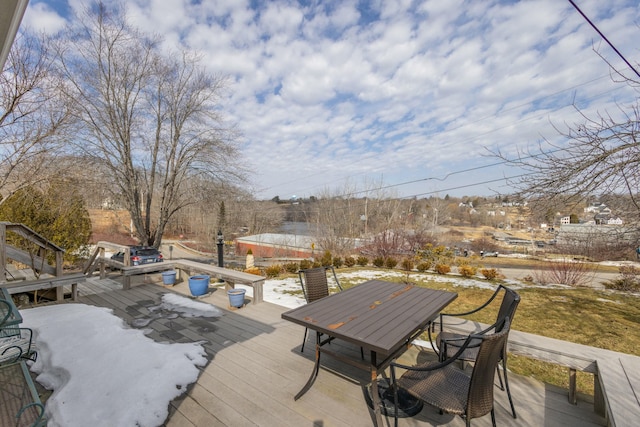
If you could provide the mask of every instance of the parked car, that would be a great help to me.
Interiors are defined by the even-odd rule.
[[[151,263],[162,262],[163,260],[163,256],[157,248],[144,246],[130,246],[130,265],[134,266]],[[117,261],[124,263],[124,251],[120,251],[111,256],[111,259]]]
[[[498,257],[499,252],[489,251],[487,252],[481,251],[481,257]]]

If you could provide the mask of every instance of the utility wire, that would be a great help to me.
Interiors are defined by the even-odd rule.
[[[574,2],[573,0],[568,0],[574,7],[584,18],[592,27],[609,45],[627,65],[640,78],[640,74],[630,63],[618,50],[608,39],[597,27],[582,11]]]

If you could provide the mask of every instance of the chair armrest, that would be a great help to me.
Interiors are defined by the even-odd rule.
[[[431,371],[435,370],[440,369],[456,361],[459,357],[470,345],[474,339],[482,338],[480,336],[473,334],[465,338],[464,343],[460,346],[458,350],[452,357],[448,358],[443,361],[435,363],[429,363],[418,365],[411,366],[402,364],[395,362],[391,362],[390,367],[391,365],[392,376],[393,374],[394,368],[398,368],[416,371]]]
[[[40,426],[44,419],[44,413],[45,409],[43,404],[39,402],[33,402],[26,405],[20,409],[16,415],[19,424],[20,419],[25,411],[33,407],[37,408],[38,417],[32,425],[33,426]]]
[[[33,331],[29,328],[19,328],[20,334],[15,336],[0,338],[0,363],[5,363],[8,361],[17,361],[22,358],[27,358],[35,354],[32,350]]]
[[[340,291],[343,291],[343,289],[337,277],[337,275],[333,266],[332,266],[325,267],[325,270],[329,270],[329,268],[332,272],[334,280],[336,284]]]
[[[440,323],[440,331],[444,330],[443,329],[443,316],[447,316],[456,317],[464,316],[476,313],[482,310],[492,303],[493,301],[504,287],[500,285],[489,299],[481,305],[477,307],[472,310],[466,312],[456,313],[440,313],[439,317]]]

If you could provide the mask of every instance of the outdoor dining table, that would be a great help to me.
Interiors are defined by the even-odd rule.
[[[424,331],[443,309],[457,297],[457,293],[418,287],[410,284],[389,282],[380,280],[370,280],[361,284],[281,314],[282,318],[301,325],[316,332],[316,347],[314,368],[307,382],[293,399],[297,400],[311,388],[318,374],[320,366],[320,355],[324,353],[350,364],[369,370],[371,374],[371,395],[376,425],[382,425],[382,419],[377,381],[378,375],[396,358],[408,349],[408,345]],[[335,338],[358,345],[370,354],[369,362],[348,357],[323,347]]]

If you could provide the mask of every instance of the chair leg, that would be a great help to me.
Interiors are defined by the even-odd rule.
[[[307,333],[308,329],[306,327],[305,329],[304,336],[302,346],[301,345],[301,350],[299,351],[303,352],[304,350],[304,346],[306,342],[307,337]]]
[[[503,391],[505,390],[504,383],[503,385],[502,377],[500,371],[499,366],[496,366],[496,371],[499,381],[499,388]]]
[[[504,372],[505,386],[508,397],[512,412],[513,418],[516,419],[517,417],[516,411],[513,402],[508,382],[508,377],[505,360],[503,358],[503,370]]]

